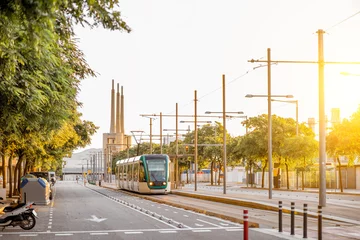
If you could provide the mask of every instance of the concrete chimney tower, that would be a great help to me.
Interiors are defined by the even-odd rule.
[[[123,90],[123,86],[121,86],[121,125],[120,132],[123,134],[125,134],[124,123],[124,99]]]
[[[121,132],[121,117],[120,100],[119,83],[117,85],[116,103],[116,134],[122,133]]]
[[[115,133],[115,93],[114,84],[114,80],[112,80],[112,84],[111,97],[111,116],[110,129],[110,133]]]

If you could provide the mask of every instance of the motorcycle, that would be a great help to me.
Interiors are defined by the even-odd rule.
[[[35,226],[36,222],[35,218],[38,218],[36,211],[32,208],[33,202],[29,202],[31,203],[20,203],[14,206],[8,206],[4,208],[2,212],[0,212],[0,227],[3,227],[2,231],[6,228],[4,227],[13,226],[11,227],[19,226],[23,229],[26,230],[30,230]],[[2,196],[1,198],[0,196],[0,200],[3,200]],[[0,202],[1,204],[5,204],[1,202]]]

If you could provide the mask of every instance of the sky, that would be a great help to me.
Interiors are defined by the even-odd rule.
[[[197,91],[197,113],[203,115],[207,111],[222,112],[222,74],[226,77],[226,112],[243,111],[245,116],[252,117],[267,113],[267,98],[245,98],[246,94],[267,95],[267,67],[258,67],[260,63],[248,63],[252,59],[267,60],[267,48],[271,48],[271,60],[299,60],[318,61],[318,40],[316,32],[319,28],[325,30],[324,39],[324,51],[325,61],[360,61],[360,14],[350,17],[360,11],[360,1],[354,0],[221,0],[121,0],[119,7],[123,18],[132,29],[131,33],[110,31],[99,28],[90,29],[77,26],[75,30],[78,40],[78,44],[91,68],[97,72],[97,77],[85,79],[81,83],[78,99],[83,104],[79,111],[83,114],[82,118],[93,122],[99,127],[98,131],[92,138],[92,143],[84,149],[102,148],[102,134],[110,131],[110,96],[112,78],[124,88],[125,108],[125,133],[131,135],[131,131],[140,130],[150,134],[150,120],[140,114],[165,114],[174,115],[177,102],[179,114],[194,115],[194,92]],[[308,118],[315,118],[318,122],[318,64],[272,64],[272,95],[293,95],[299,102],[299,122],[307,122]],[[330,117],[332,108],[340,108],[341,118],[348,118],[356,111],[360,102],[360,65],[325,65],[325,113]],[[295,118],[295,104],[272,102],[272,113],[282,117]],[[226,123],[228,132],[234,136],[245,134],[245,129],[240,123],[242,119],[229,119]],[[163,129],[174,129],[176,123],[174,117],[163,117]],[[160,121],[158,117],[153,121],[152,134],[160,134]],[[194,129],[193,123],[179,123],[179,129],[189,128]],[[223,121],[219,117],[206,120]],[[340,72],[347,72],[351,75],[345,76]],[[179,120],[194,120],[189,118],[179,118]]]

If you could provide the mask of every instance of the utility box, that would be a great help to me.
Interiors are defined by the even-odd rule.
[[[41,178],[24,178],[21,183],[20,188],[20,192],[22,201],[31,202],[33,202],[38,205],[48,205],[50,202],[50,185],[45,179]]]

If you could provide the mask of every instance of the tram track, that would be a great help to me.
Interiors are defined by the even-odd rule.
[[[257,228],[260,227],[273,228],[277,228],[278,214],[275,210],[267,210],[254,208],[250,208],[242,206],[212,201],[192,198],[187,196],[181,196],[173,194],[163,195],[145,195],[127,191],[110,188],[106,188],[111,191],[117,192],[162,204],[165,204],[173,207],[187,210],[223,219],[234,223],[243,224],[243,209],[249,209],[249,226]],[[324,226],[334,227],[341,226],[347,226],[351,224],[329,219],[324,219]],[[285,212],[283,214],[283,228],[290,228],[290,215]],[[300,214],[295,216],[296,228],[302,228],[302,218]],[[308,217],[308,226],[317,226],[317,219],[314,217]]]

